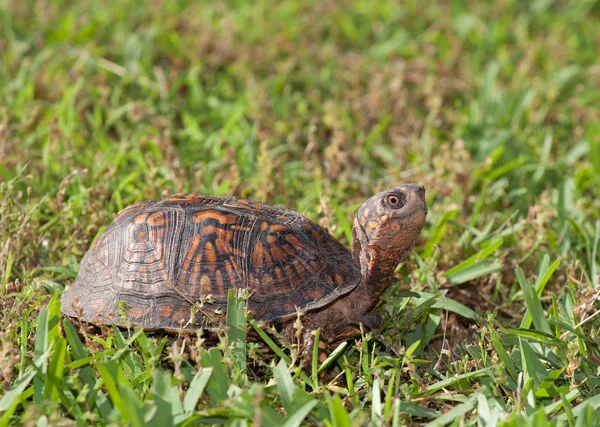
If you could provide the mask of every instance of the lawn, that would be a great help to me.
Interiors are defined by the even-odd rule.
[[[111,425],[156,426],[210,424],[283,426],[418,425],[600,425],[600,204],[600,3],[596,0],[549,1],[299,1],[58,1],[1,0],[0,11],[0,425]],[[229,295],[228,326],[219,330],[219,343],[209,345],[193,333],[165,337],[134,328],[91,331],[76,321],[60,318],[60,296],[73,281],[84,253],[120,210],[133,203],[181,192],[243,196],[293,209],[320,223],[345,245],[350,245],[353,213],[373,193],[407,182],[425,185],[429,210],[426,225],[410,257],[400,267],[380,306],[384,325],[342,345],[321,365],[316,358],[307,376],[299,367],[297,349],[284,343],[268,327],[245,317],[242,299]],[[245,343],[249,332],[264,338]]]

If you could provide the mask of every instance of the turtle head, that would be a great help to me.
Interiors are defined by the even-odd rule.
[[[377,194],[366,201],[357,211],[354,219],[353,232],[353,256],[361,268],[362,273],[370,292],[378,298],[385,289],[395,269],[400,262],[409,255],[416,240],[424,225],[427,212],[424,187],[414,184],[404,184]]]

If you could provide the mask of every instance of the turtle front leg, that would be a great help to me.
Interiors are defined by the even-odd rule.
[[[300,360],[303,371],[310,376],[315,374],[313,371],[313,364],[315,343],[317,338],[317,329],[307,328],[303,334],[303,340]],[[327,358],[329,352],[328,339],[324,336],[323,331],[319,331],[318,352],[318,365],[322,364]]]

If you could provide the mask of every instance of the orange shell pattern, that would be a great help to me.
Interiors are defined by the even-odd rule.
[[[247,306],[254,318],[267,321],[285,320],[295,315],[298,309],[306,311],[320,308],[354,288],[361,280],[360,270],[349,251],[316,223],[293,211],[245,199],[212,197],[184,194],[177,194],[166,199],[140,203],[126,208],[94,243],[82,261],[76,281],[65,293],[62,303],[63,314],[87,321],[106,324],[137,325],[150,329],[170,329],[203,327],[224,323],[228,289],[249,289],[250,296]]]

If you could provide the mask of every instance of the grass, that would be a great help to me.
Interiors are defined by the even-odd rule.
[[[600,4],[597,0],[465,2],[330,1],[184,2],[169,1],[43,2],[0,2],[0,384],[0,425],[194,425],[200,423],[238,425],[547,425],[600,425],[599,277],[600,259],[600,69],[597,46],[600,29]],[[398,281],[385,293],[381,309],[385,322],[379,330],[343,344],[309,377],[299,370],[295,350],[268,334],[269,328],[244,317],[243,300],[230,294],[228,320],[217,345],[209,346],[195,336],[166,337],[137,330],[104,329],[99,335],[60,317],[60,295],[73,280],[84,252],[119,210],[132,203],[181,191],[245,196],[289,207],[317,220],[345,244],[350,244],[352,212],[370,195],[389,186],[412,181],[427,187],[428,223],[410,259],[397,272]],[[265,339],[246,343],[247,328]]]

